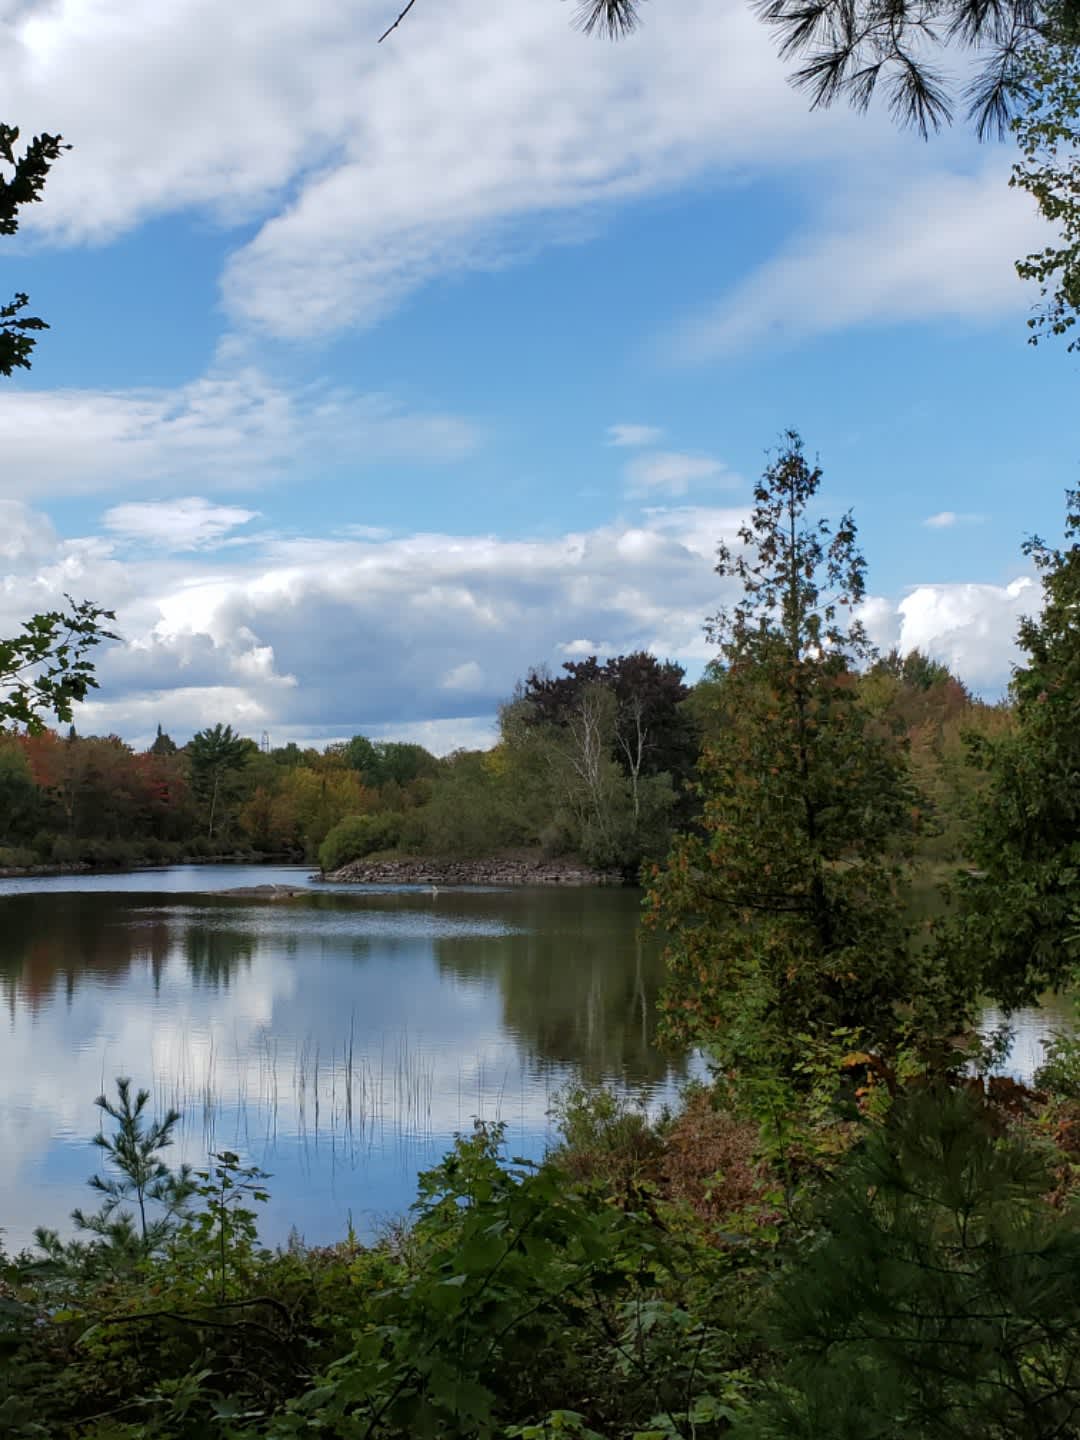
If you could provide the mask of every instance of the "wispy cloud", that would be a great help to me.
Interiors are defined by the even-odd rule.
[[[707,481],[716,481],[727,469],[722,462],[710,456],[680,452],[651,452],[637,457],[625,468],[630,494],[663,493],[674,496],[685,495],[692,485]]]
[[[661,428],[640,424],[616,424],[608,427],[608,444],[617,447],[640,447],[655,444],[663,435]]]
[[[925,518],[922,523],[924,527],[934,529],[944,529],[981,523],[984,517],[975,513],[964,513],[945,510],[931,515]]]
[[[259,512],[234,506],[216,505],[202,497],[187,497],[170,501],[134,502],[109,508],[103,517],[104,528],[120,538],[158,548],[180,551],[208,548],[225,537],[231,531],[255,519]]]
[[[761,342],[785,345],[855,326],[925,321],[947,316],[976,322],[1022,308],[1031,296],[1016,274],[1014,260],[1045,241],[1045,230],[1033,206],[1017,191],[1008,189],[1006,164],[996,156],[988,159],[977,174],[939,173],[899,177],[888,191],[878,194],[871,179],[848,186],[807,232],[794,236],[783,251],[740,281],[722,298],[689,317],[663,346],[672,360],[694,362],[737,352]]]
[[[314,385],[291,389],[252,366],[223,367],[176,388],[6,390],[0,397],[0,444],[6,460],[0,478],[0,493],[22,497],[30,474],[36,496],[151,489],[165,492],[183,487],[244,489],[282,478],[309,463],[313,449],[326,457],[329,465],[369,464],[392,459],[457,460],[480,446],[480,432],[464,418],[448,414],[408,412],[383,393],[359,394],[336,386]]]

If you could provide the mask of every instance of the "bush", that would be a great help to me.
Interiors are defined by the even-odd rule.
[[[380,850],[391,848],[397,844],[401,831],[401,818],[395,814],[382,813],[373,815],[357,815],[346,817],[329,832],[319,849],[319,862],[323,872],[331,872],[350,862]]]
[[[80,848],[77,842],[65,836],[58,835],[51,838],[49,859],[55,864],[71,864],[81,859]]]
[[[657,1124],[652,1124],[644,1102],[634,1103],[610,1089],[596,1089],[574,1084],[555,1096],[552,1111],[562,1137],[562,1144],[552,1153],[552,1160],[577,1181],[599,1181],[618,1189],[655,1171],[664,1149],[663,1134],[668,1118],[663,1114]]]
[[[37,863],[38,857],[32,849],[20,846],[13,847],[0,847],[0,868],[24,868],[33,866]]]

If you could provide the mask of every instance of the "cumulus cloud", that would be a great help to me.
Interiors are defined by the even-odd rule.
[[[1016,310],[1030,303],[1030,292],[1015,274],[1015,258],[1045,243],[1046,230],[1029,198],[1007,186],[1007,164],[994,156],[975,173],[938,173],[903,177],[878,191],[871,181],[843,188],[834,210],[739,283],[720,301],[685,322],[667,347],[675,358],[696,360],[731,353],[763,340],[784,344],[858,325],[919,321],[945,316],[972,322]]]
[[[674,496],[684,496],[692,485],[706,481],[714,481],[725,471],[725,466],[713,457],[679,452],[650,452],[637,457],[627,466],[626,476],[631,494],[663,493]],[[732,479],[728,479],[728,484],[737,483]]]
[[[29,612],[56,605],[66,591],[116,609],[121,640],[97,652],[101,688],[78,716],[81,731],[117,732],[141,744],[150,740],[160,721],[179,739],[220,719],[248,734],[336,738],[363,730],[386,737],[428,734],[447,750],[490,728],[497,708],[531,664],[644,649],[682,661],[693,675],[712,654],[701,624],[734,598],[732,584],[712,572],[717,541],[734,542],[747,513],[741,507],[654,506],[641,517],[539,539],[433,533],[285,538],[263,532],[246,545],[180,550],[132,547],[124,536],[62,539],[25,506],[12,511],[28,543],[10,547],[0,563],[0,634],[12,633]],[[877,643],[924,650],[945,661],[975,688],[997,693],[1008,680],[1017,618],[1040,604],[1036,582],[1027,576],[1007,584],[923,584],[896,599],[872,597],[862,614]]]
[[[661,437],[663,432],[660,428],[641,424],[616,424],[608,427],[608,444],[617,447],[637,447],[655,444]]]
[[[930,515],[923,520],[924,527],[935,529],[952,528],[961,525],[980,524],[982,517],[973,513],[962,513],[946,510]]]
[[[138,554],[114,540],[54,541],[52,551],[0,569],[0,630],[69,589],[117,609],[122,642],[99,652],[100,689],[80,714],[80,728],[113,731],[141,740],[151,737],[159,720],[177,737],[221,718],[246,731],[338,735],[383,726],[383,734],[433,722],[451,727],[453,738],[491,717],[529,665],[576,654],[645,648],[698,666],[708,654],[701,617],[716,606],[719,589],[708,559],[718,538],[735,536],[743,511],[691,506],[541,540],[512,540],[480,535],[415,534],[388,538],[343,537],[284,539],[264,534],[243,547]]]
[[[1020,618],[1039,609],[1040,591],[1033,577],[1021,577],[1006,585],[979,584],[921,585],[909,592],[899,603],[901,649],[919,649],[947,663],[954,672],[976,689],[999,690],[1005,685],[1019,654],[1014,640]]]
[[[125,539],[171,550],[189,550],[207,547],[221,540],[230,532],[257,517],[258,512],[234,506],[216,505],[201,497],[186,497],[171,501],[133,502],[116,506],[106,511],[102,521],[105,529]]]
[[[970,583],[921,584],[912,588],[896,603],[880,596],[870,597],[861,608],[861,617],[873,641],[882,649],[919,650],[944,663],[973,689],[995,696],[1003,690],[1020,655],[1015,640],[1019,619],[1040,609],[1040,590],[1034,578],[1024,575],[1005,585]]]
[[[453,415],[410,413],[382,394],[361,395],[322,385],[289,390],[254,367],[218,370],[175,389],[7,391],[0,396],[0,445],[5,456],[0,491],[18,496],[90,493],[195,480],[202,485],[246,487],[288,474],[317,447],[329,467],[398,458],[457,459],[480,443],[476,428]]]
[[[16,563],[46,556],[54,551],[57,537],[49,520],[19,500],[9,499],[0,499],[0,562]]]

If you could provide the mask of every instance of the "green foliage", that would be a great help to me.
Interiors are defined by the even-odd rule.
[[[182,1268],[187,1260],[195,1258],[196,1266],[207,1257],[212,1257],[210,1272],[213,1289],[220,1306],[245,1295],[255,1277],[259,1255],[256,1213],[250,1203],[265,1203],[269,1197],[263,1183],[270,1177],[256,1166],[243,1167],[235,1152],[223,1151],[214,1155],[209,1168],[193,1172],[190,1194],[204,1202],[200,1209],[185,1212],[177,1233],[173,1252],[175,1265]]]
[[[104,640],[115,638],[101,622],[115,620],[115,614],[86,601],[77,603],[68,598],[68,610],[39,613],[23,624],[21,635],[0,641],[0,725],[23,725],[33,734],[43,731],[42,712],[52,713],[62,722],[71,721],[73,704],[82,700],[97,684],[88,653]]]
[[[319,862],[323,873],[330,873],[351,862],[378,851],[392,848],[398,841],[401,831],[401,818],[392,814],[347,816],[331,829],[319,849]]]
[[[711,1044],[728,1065],[794,1074],[808,1036],[823,1038],[845,1028],[859,1030],[868,1048],[895,1046],[900,1028],[898,1009],[922,984],[907,944],[894,851],[909,824],[914,798],[903,751],[892,736],[873,731],[859,697],[854,666],[871,653],[858,621],[842,622],[865,592],[865,567],[850,514],[832,532],[826,521],[808,521],[822,473],[807,463],[798,435],[789,432],[784,449],[757,484],[753,514],[740,533],[740,551],[719,550],[718,574],[740,581],[744,598],[712,623],[721,651],[717,700],[723,716],[712,728],[699,765],[700,830],[679,837],[666,864],[655,873],[649,898],[651,918],[669,933],[670,981],[663,1002],[669,1034]]]
[[[643,857],[653,858],[665,852],[670,839],[670,824],[677,798],[670,774],[650,770],[641,709],[633,722],[627,721],[630,702],[622,699],[613,684],[602,676],[585,684],[575,681],[568,691],[555,690],[555,699],[543,702],[557,718],[537,719],[538,702],[522,698],[506,708],[501,718],[508,772],[525,791],[542,795],[546,817],[543,835],[549,848],[573,851],[595,867],[635,874]],[[630,749],[622,762],[618,759],[624,739]]]
[[[665,1111],[655,1123],[650,1119],[644,1095],[635,1103],[609,1088],[571,1085],[554,1096],[551,1112],[562,1138],[551,1154],[552,1161],[579,1179],[597,1180],[621,1192],[639,1180],[659,1161],[663,1147],[662,1134],[669,1117]]]
[[[1035,1084],[1055,1096],[1075,1101],[1080,1099],[1080,1037],[1075,1030],[1061,1030],[1044,1043],[1044,1057],[1034,1076]]]
[[[88,1253],[113,1267],[159,1251],[172,1234],[195,1188],[188,1166],[173,1171],[162,1158],[162,1152],[171,1146],[180,1115],[172,1109],[159,1120],[149,1121],[144,1114],[151,1095],[142,1088],[133,1094],[130,1079],[122,1076],[116,1080],[117,1098],[113,1101],[103,1094],[97,1097],[94,1105],[115,1124],[111,1134],[101,1128],[92,1142],[104,1153],[107,1173],[93,1176],[88,1183],[103,1200],[98,1211],[89,1215],[77,1208],[71,1215],[77,1230],[95,1236]],[[65,1252],[54,1233],[38,1230],[38,1242],[56,1260]],[[81,1246],[73,1253],[85,1258],[87,1251]]]
[[[162,727],[159,722],[155,739],[150,748],[150,753],[157,756],[167,756],[176,755],[178,747],[168,734],[163,731]]]
[[[493,763],[485,752],[459,752],[447,757],[425,803],[411,817],[402,838],[404,844],[436,855],[485,856],[505,848],[535,844],[538,840],[533,802],[517,783],[517,775]]]
[[[12,168],[11,178],[0,175],[0,236],[17,233],[20,207],[39,202],[51,166],[67,147],[59,135],[42,134],[33,138],[21,155],[14,150],[20,133],[17,129],[0,123],[0,159]],[[24,314],[30,298],[20,291],[10,302],[0,304],[0,375],[10,376],[15,368],[29,369],[36,340],[35,333],[48,328],[46,322],[37,317]],[[0,663],[0,681],[5,672]]]
[[[1067,492],[1066,547],[1058,550],[1033,537],[1024,547],[1042,573],[1042,613],[1022,621],[1017,639],[1027,658],[1015,672],[1012,689],[1017,726],[1011,734],[974,744],[974,758],[988,777],[969,851],[976,871],[961,878],[961,942],[981,969],[985,990],[1009,1008],[1032,1002],[1048,989],[1064,989],[1078,973],[1074,915],[1080,910],[1080,749],[1080,492]]]
[[[484,1436],[641,1430],[631,1419],[636,1412],[665,1434],[689,1434],[679,1423],[680,1411],[706,1408],[711,1389],[732,1385],[728,1334],[718,1327],[706,1330],[700,1313],[654,1292],[658,1285],[675,1282],[681,1251],[646,1216],[611,1206],[596,1192],[571,1188],[555,1168],[499,1164],[500,1128],[479,1126],[434,1170],[420,1177],[420,1197],[401,1281],[372,1297],[369,1316],[354,1349],[326,1372],[273,1428],[273,1435],[298,1435],[316,1429],[343,1437]],[[568,1393],[588,1398],[582,1408],[563,1408]],[[703,1437],[720,1433],[706,1421],[697,1433]],[[522,1413],[540,1418],[515,1423]]]
[[[824,1193],[818,1240],[796,1255],[773,1300],[771,1343],[786,1362],[770,1398],[738,1434],[812,1440],[1003,1440],[1073,1434],[1080,1420],[1080,1397],[1071,1379],[1080,1358],[1080,1235],[1075,1209],[1055,1210],[1044,1199],[1053,1184],[1047,1153],[1003,1124],[977,1092],[962,1090],[914,1092],[894,1108],[884,1126],[873,1130]]]
[[[1042,216],[1051,224],[1058,241],[1016,263],[1019,276],[1040,283],[1043,308],[1028,320],[1032,345],[1049,336],[1069,336],[1080,314],[1080,57],[1074,20],[1074,32],[1027,53],[1024,60],[1029,73],[1026,106],[1013,125],[1024,159],[1013,167],[1010,184],[1026,191],[1037,203]],[[1080,348],[1080,339],[1072,337],[1067,347],[1070,352]]]
[[[4,818],[4,833],[8,839],[30,838],[35,831],[40,805],[40,796],[23,749],[15,743],[6,743],[0,738],[0,813]]]
[[[253,742],[234,733],[231,726],[219,724],[195,733],[188,747],[193,789],[206,808],[208,838],[213,839],[216,827],[222,829],[223,814],[227,825],[229,802],[236,799],[235,779],[255,750]]]
[[[421,745],[409,742],[373,741],[362,735],[355,735],[344,748],[344,761],[360,774],[366,786],[379,787],[390,784],[406,786],[419,779],[432,779],[439,773],[439,761]]]

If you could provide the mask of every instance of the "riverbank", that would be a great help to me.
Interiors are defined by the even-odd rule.
[[[234,851],[219,855],[180,855],[176,857],[90,861],[82,860],[77,861],[20,865],[0,865],[0,879],[42,878],[71,875],[111,874],[186,866],[300,864],[296,856]]]
[[[508,886],[519,885],[542,886],[620,886],[626,883],[622,873],[594,869],[570,858],[549,859],[496,856],[473,860],[426,858],[409,858],[354,861],[322,877],[325,881],[343,884],[466,886]]]

